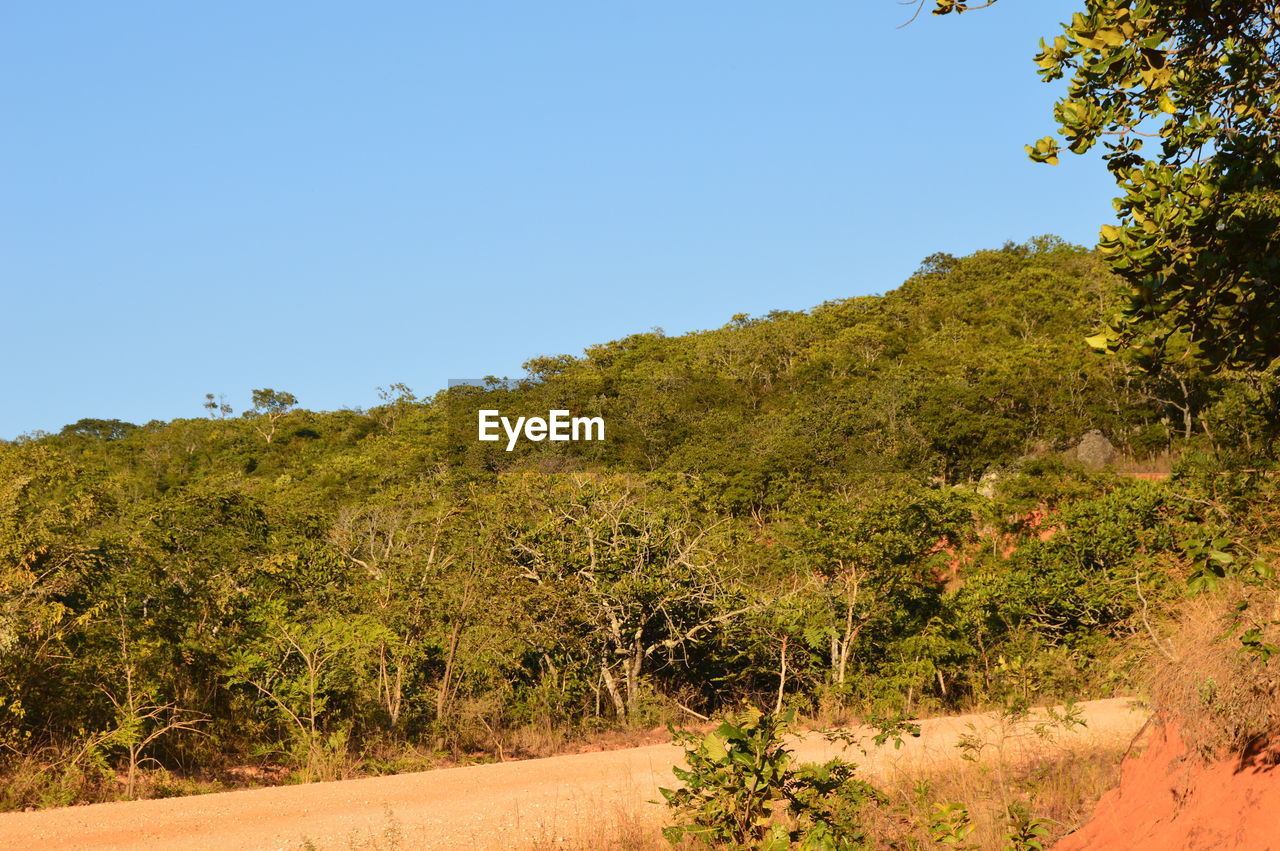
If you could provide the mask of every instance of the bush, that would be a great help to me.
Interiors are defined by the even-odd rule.
[[[660,789],[675,817],[675,824],[664,829],[663,835],[674,844],[690,838],[712,846],[755,846],[771,849],[790,848],[794,843],[805,849],[848,849],[865,847],[866,835],[860,823],[864,809],[883,800],[879,792],[855,776],[855,765],[837,759],[821,765],[803,765],[791,769],[791,754],[783,747],[782,738],[792,719],[792,712],[772,715],[750,708],[729,717],[716,730],[704,736],[685,731],[672,733],[676,743],[685,745],[688,769],[673,768],[674,775],[685,784],[680,790]]]

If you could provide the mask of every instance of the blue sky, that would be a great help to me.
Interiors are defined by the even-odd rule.
[[[205,392],[224,393],[239,413],[255,386],[288,390],[313,410],[374,405],[378,386],[400,381],[428,393],[456,377],[515,374],[530,356],[568,352],[660,325],[670,334],[722,325],[732,314],[808,308],[826,300],[892,289],[932,251],[963,253],[1048,232],[1090,245],[1111,213],[1109,180],[1097,161],[1067,158],[1056,169],[1027,162],[1021,145],[1050,132],[1054,87],[1038,82],[1031,59],[1039,36],[1051,34],[1077,3],[1014,0],[959,18],[922,17],[901,29],[911,10],[891,0],[587,2],[62,2],[4,4],[0,23],[0,284],[5,310],[0,346],[0,438],[92,417],[134,421],[199,416]]]

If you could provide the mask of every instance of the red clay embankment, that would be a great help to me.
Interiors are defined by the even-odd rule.
[[[1175,727],[1159,726],[1144,734],[1145,749],[1125,760],[1119,786],[1101,799],[1093,817],[1080,829],[1057,844],[1054,851],[1227,851],[1234,848],[1243,851],[1280,851],[1280,770],[1275,749],[1264,749],[1242,756],[1205,764],[1187,749]]]

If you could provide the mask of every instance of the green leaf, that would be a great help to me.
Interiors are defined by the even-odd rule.
[[[1110,336],[1106,333],[1096,334],[1085,338],[1085,343],[1095,350],[1104,351],[1109,349],[1111,342]]]
[[[702,744],[704,750],[709,758],[715,761],[719,761],[724,759],[728,756],[728,752],[725,740],[720,732],[708,734],[704,739]]]

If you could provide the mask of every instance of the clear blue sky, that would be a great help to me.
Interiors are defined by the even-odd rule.
[[[562,2],[58,2],[6,3],[0,13],[0,272],[3,312],[0,438],[93,416],[138,422],[200,415],[204,392],[225,393],[239,413],[255,386],[289,390],[313,410],[375,404],[375,387],[398,381],[430,393],[454,377],[515,374],[530,355],[565,353],[659,325],[670,334],[722,325],[734,313],[807,308],[826,300],[892,289],[932,251],[961,253],[1049,232],[1089,245],[1111,213],[1109,181],[1096,159],[1036,167],[1021,145],[1050,132],[1053,89],[1034,76],[1035,45],[1077,6],[1075,2],[1011,0],[958,19],[925,16],[900,30],[911,10],[891,0],[710,0],[636,3]]]

